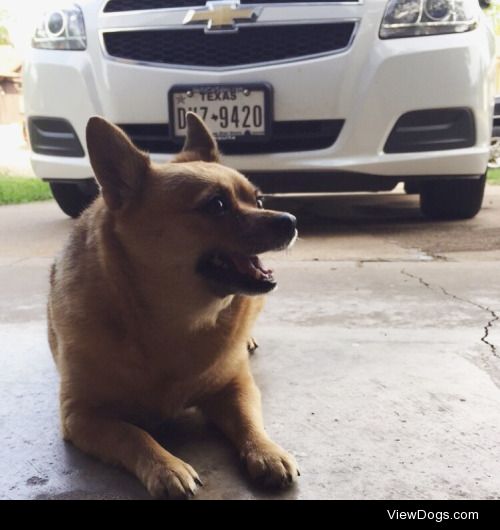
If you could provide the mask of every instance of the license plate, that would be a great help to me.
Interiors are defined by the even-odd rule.
[[[265,139],[270,133],[271,111],[271,86],[262,84],[253,85],[216,85],[174,86],[169,93],[170,130],[173,137],[179,139],[186,135],[186,114],[190,111],[194,112],[201,117],[218,140],[243,141],[252,141]]]

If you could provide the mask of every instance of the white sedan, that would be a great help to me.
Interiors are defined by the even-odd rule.
[[[433,218],[469,218],[481,209],[490,147],[494,99],[494,36],[477,0],[345,0],[337,1],[249,0],[82,0],[53,6],[40,20],[24,70],[25,108],[35,174],[50,183],[57,202],[68,215],[78,216],[98,192],[85,147],[85,128],[90,115],[101,115],[120,126],[154,161],[165,162],[181,149],[188,109],[200,113],[219,140],[225,163],[242,171],[266,193],[391,190],[398,182],[405,182],[407,190],[420,193],[422,213]]]

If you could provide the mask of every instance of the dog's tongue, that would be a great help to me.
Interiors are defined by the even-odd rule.
[[[233,253],[230,257],[238,271],[242,274],[248,275],[253,277],[257,279],[261,279],[263,277],[267,277],[271,275],[273,271],[270,269],[265,269],[263,265],[258,256],[250,256],[250,257],[239,254]]]

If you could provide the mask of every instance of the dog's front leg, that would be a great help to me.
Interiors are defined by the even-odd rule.
[[[236,447],[245,463],[251,478],[267,486],[278,487],[288,487],[300,473],[294,458],[271,440],[265,431],[262,418],[260,393],[247,366],[245,366],[241,373],[221,391],[204,402],[201,407],[205,413],[228,437]]]
[[[167,451],[152,438],[147,432],[136,426],[120,420],[102,417],[91,411],[81,410],[71,410],[63,413],[63,437],[85,452],[108,462],[122,466],[135,475],[141,480],[151,495],[157,498],[167,498],[180,499],[193,495],[201,482],[197,474],[192,467]]]

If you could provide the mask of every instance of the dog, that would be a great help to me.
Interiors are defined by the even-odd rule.
[[[179,499],[194,495],[202,480],[191,466],[164,449],[147,431],[190,407],[197,406],[233,443],[253,480],[265,486],[286,487],[293,483],[299,473],[294,458],[270,439],[264,429],[259,391],[250,372],[248,349],[252,344],[251,328],[262,307],[264,295],[277,286],[272,271],[264,266],[257,255],[291,246],[297,235],[296,220],[291,214],[264,209],[259,192],[241,173],[220,164],[220,154],[215,138],[196,114],[188,113],[185,146],[172,162],[156,166],[119,128],[97,116],[88,121],[86,136],[90,161],[102,192],[76,223],[64,249],[51,268],[48,308],[48,334],[50,347],[60,375],[60,412],[63,438],[90,455],[124,468],[138,477],[153,497]]]

